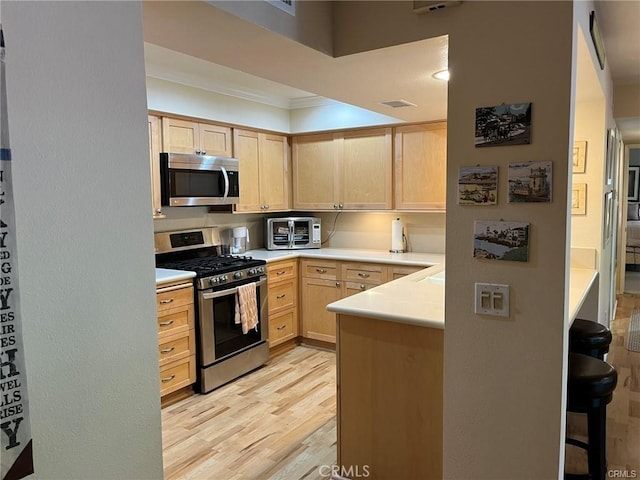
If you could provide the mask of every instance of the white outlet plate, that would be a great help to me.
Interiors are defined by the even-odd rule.
[[[509,317],[509,286],[498,284],[475,283],[475,306],[474,311],[476,314],[491,315]]]

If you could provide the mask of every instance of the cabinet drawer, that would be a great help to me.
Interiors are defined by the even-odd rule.
[[[379,285],[379,284],[366,283],[362,282],[344,282],[343,285],[344,290],[343,291],[343,297],[347,297],[351,295],[365,291],[375,287]]]
[[[291,309],[291,310],[275,315],[269,315],[269,346],[272,347],[297,336],[297,309]]]
[[[269,312],[280,311],[284,309],[294,307],[297,303],[297,290],[295,280],[290,280],[290,281],[277,284],[269,287],[268,294],[268,304]]]
[[[194,303],[193,290],[192,286],[187,287],[168,287],[165,289],[157,289],[156,302],[157,310],[159,314],[173,308]]]
[[[343,263],[342,268],[342,279],[345,281],[362,282],[380,284],[385,282],[387,278],[387,268],[385,265],[377,264],[347,263]]]
[[[269,283],[296,278],[297,276],[297,263],[295,259],[290,261],[285,261],[279,262],[272,264],[267,264],[267,275]]]
[[[165,310],[164,314],[157,316],[159,339],[165,340],[172,335],[181,334],[186,335],[190,329],[194,328],[194,307],[192,303],[188,305]]]
[[[195,356],[192,355],[187,358],[170,363],[165,366],[160,368],[160,395],[162,396],[189,385],[195,382]]]
[[[159,356],[159,364],[161,367],[166,365],[171,362],[185,358],[195,354],[195,341],[194,330],[190,330],[186,335],[180,334],[171,336],[161,341],[160,341],[158,350]]]
[[[391,281],[405,276],[427,268],[428,267],[416,266],[391,266],[389,274],[389,281]]]
[[[302,259],[302,276],[306,277],[326,279],[327,280],[337,280],[339,275],[339,264],[335,261],[328,261],[309,259]]]

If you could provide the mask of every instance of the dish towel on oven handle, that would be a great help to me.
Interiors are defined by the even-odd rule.
[[[252,328],[256,328],[258,324],[258,315],[256,291],[256,284],[252,282],[241,286],[237,287],[235,317],[235,324],[242,324],[242,330],[243,334],[247,334]]]

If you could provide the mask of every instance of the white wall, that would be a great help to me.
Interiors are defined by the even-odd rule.
[[[7,84],[13,165],[24,343],[29,388],[35,471],[34,479],[161,479],[162,462],[152,226],[149,210],[150,196],[141,7],[139,2],[75,2],[2,2],[2,19],[7,47]]]
[[[401,123],[401,121],[395,118],[350,105],[338,102],[334,102],[327,105],[303,108],[290,109],[291,133],[299,133],[371,126],[380,125],[391,125],[397,123]]]
[[[148,108],[166,113],[171,113],[238,125],[286,133],[290,132],[289,110],[246,100],[164,80],[152,77],[146,78]]]

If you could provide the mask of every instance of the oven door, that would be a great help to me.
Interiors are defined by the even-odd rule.
[[[242,326],[235,321],[237,287],[211,292],[199,292],[199,340],[200,366],[204,367],[245,350],[266,342],[268,338],[267,311],[267,282],[266,277],[261,277],[256,283],[256,298],[259,318],[257,327],[246,334],[242,334]]]

